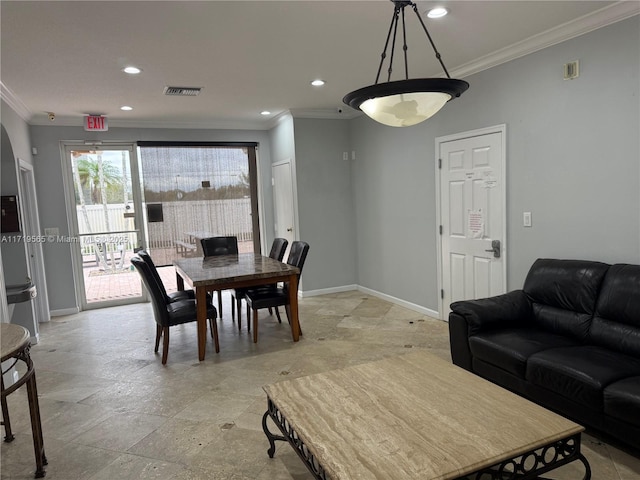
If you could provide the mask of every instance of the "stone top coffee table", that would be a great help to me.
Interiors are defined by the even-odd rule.
[[[263,418],[263,428],[270,444],[269,457],[275,454],[275,440],[288,440],[316,478],[337,480],[378,479],[383,480],[480,478],[484,479],[533,478],[567,463],[578,461],[585,466],[584,480],[590,479],[590,466],[580,451],[581,426],[568,420],[424,351],[420,351],[401,356],[276,383],[264,387],[268,398],[268,409]],[[267,428],[267,418],[274,420],[282,435],[273,435]]]

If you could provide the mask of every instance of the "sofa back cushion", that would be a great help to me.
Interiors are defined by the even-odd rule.
[[[533,264],[527,276],[523,289],[532,302],[533,306],[534,320],[537,324],[550,331],[564,335],[569,335],[583,342],[587,342],[591,322],[600,289],[609,265],[600,262],[576,260],[539,259]]]
[[[640,265],[617,264],[610,267],[603,281],[590,331],[590,343],[601,346],[640,358]]]

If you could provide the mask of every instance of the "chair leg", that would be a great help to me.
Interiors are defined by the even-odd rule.
[[[281,316],[280,318],[280,313],[278,307],[275,307],[275,310],[277,318],[279,323],[282,323]]]
[[[165,365],[167,361],[168,354],[169,340],[169,327],[163,327],[162,332],[164,337],[163,340],[162,364]]]
[[[268,309],[269,315],[273,315],[273,311],[272,307],[268,307]]]
[[[285,305],[285,310],[289,324],[291,325],[291,312],[290,305],[286,304],[288,305]],[[302,331],[300,325],[299,328],[299,334],[302,335]]]
[[[222,318],[222,297],[221,292],[222,291],[218,290],[218,312],[219,317]]]
[[[220,347],[219,348],[219,343],[217,327],[216,319],[214,317],[213,319],[209,319],[210,323],[211,333],[214,343],[216,353],[219,353]]]
[[[231,299],[231,307],[232,321],[235,321],[235,298],[232,294]]]
[[[253,339],[254,343],[257,343],[258,339],[258,311],[254,309],[253,312],[253,328],[254,330],[253,335]]]
[[[237,304],[238,318],[238,328],[240,331],[241,327],[241,306],[242,306],[241,302],[241,298],[237,298],[236,300]]]
[[[161,339],[162,333],[162,328],[158,323],[157,326],[156,334],[155,347],[155,353],[157,353],[159,349],[160,337]]]
[[[246,314],[247,318],[247,322],[248,330],[249,332],[251,329],[251,310],[248,303],[247,302]]]

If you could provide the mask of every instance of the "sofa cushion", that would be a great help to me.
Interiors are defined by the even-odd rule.
[[[604,389],[604,411],[605,414],[640,427],[640,376],[625,379],[611,384]]]
[[[640,265],[617,264],[610,267],[604,279],[596,307],[595,317],[590,328],[590,343],[619,351],[640,358]]]
[[[602,281],[610,265],[599,262],[576,260],[538,259],[533,264],[526,278],[523,290],[534,302],[580,313],[593,314],[595,304]]]
[[[599,411],[603,411],[603,391],[608,385],[625,378],[635,376],[640,376],[640,359],[597,346],[575,346],[558,348],[541,351],[530,356],[527,363],[526,377],[531,383],[555,392],[574,401]]]
[[[579,345],[576,341],[567,337],[558,335],[538,329],[528,328],[513,328],[482,333],[469,337],[469,345],[473,356],[507,371],[521,378],[525,378],[527,360],[534,353],[551,348],[573,346]]]
[[[596,300],[604,277],[610,265],[599,262],[576,260],[538,259],[533,264],[526,278],[523,289],[533,304],[533,310],[536,323],[552,332],[570,335],[586,343],[588,337],[591,317],[595,309]]]

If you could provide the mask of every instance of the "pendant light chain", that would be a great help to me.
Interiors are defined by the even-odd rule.
[[[447,78],[451,78],[448,71],[445,66],[441,58],[441,54],[438,51],[433,41],[421,16],[418,11],[416,3],[412,3],[413,9],[420,22],[435,53],[435,55],[442,67],[447,77]]]

